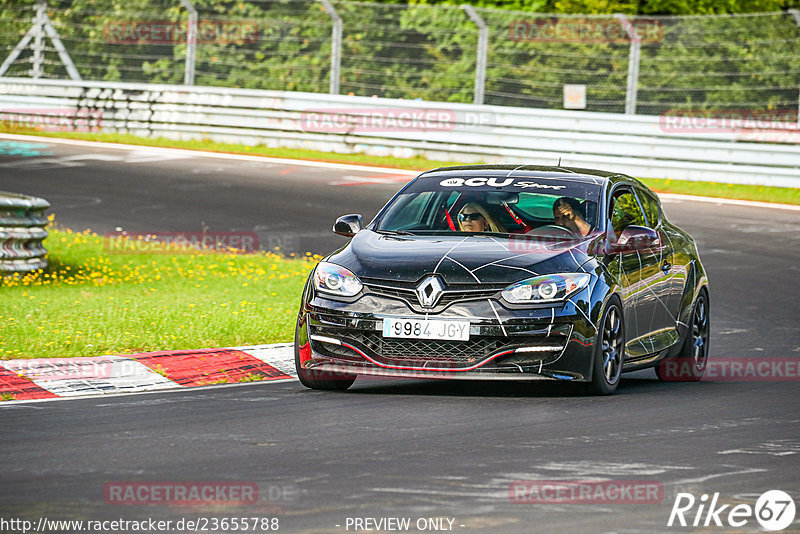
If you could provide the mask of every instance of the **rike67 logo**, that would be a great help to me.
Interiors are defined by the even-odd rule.
[[[698,499],[691,493],[678,493],[667,523],[667,527],[726,527],[740,528],[745,526],[759,528],[768,531],[777,531],[787,529],[795,519],[795,503],[790,495],[780,490],[770,490],[760,495],[754,506],[742,503],[734,505],[719,503],[719,493],[715,493],[711,496],[704,494]]]

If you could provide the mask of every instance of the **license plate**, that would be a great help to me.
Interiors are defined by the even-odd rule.
[[[396,318],[385,318],[383,324],[382,337],[402,338],[435,339],[465,341],[469,340],[470,321],[452,320],[427,320]]]

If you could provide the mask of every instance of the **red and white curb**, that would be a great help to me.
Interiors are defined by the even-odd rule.
[[[31,400],[141,392],[256,381],[296,381],[293,344],[273,344],[230,348],[156,352],[122,356],[114,355],[96,357],[0,360],[0,400],[0,405]]]

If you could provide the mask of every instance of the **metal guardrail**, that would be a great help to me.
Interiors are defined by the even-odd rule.
[[[701,127],[671,124],[668,117],[446,103],[292,92],[162,85],[13,78],[0,78],[0,122],[56,129],[122,132],[141,136],[192,139],[367,154],[405,156],[419,155],[439,160],[542,164],[553,165],[560,159],[563,165],[613,170],[637,176],[793,187],[800,187],[800,133],[795,122],[751,128],[721,128],[709,122]],[[780,142],[757,142],[766,139]]]
[[[46,267],[47,263],[46,255],[47,251],[42,243],[49,234],[44,228],[48,222],[43,213],[50,205],[45,199],[19,194],[0,191],[0,273],[8,273],[32,271]]]

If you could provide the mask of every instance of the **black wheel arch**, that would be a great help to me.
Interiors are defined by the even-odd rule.
[[[617,297],[622,306],[621,288],[617,283],[606,279],[607,274],[603,272],[604,276],[599,276],[592,291],[590,303],[591,302],[590,318],[595,328],[599,323],[600,319],[611,298]]]
[[[678,331],[682,340],[688,331],[688,325],[697,299],[703,289],[706,291],[707,298],[710,303],[710,292],[708,288],[708,281],[703,267],[699,260],[696,259],[691,262],[683,290],[678,318]]]
[[[605,311],[612,300],[616,300],[622,312],[623,308],[623,302],[621,294],[621,288],[614,282],[609,283],[604,276],[600,276],[597,281],[592,291],[591,300],[592,305],[591,309],[590,318],[595,331],[595,341],[597,337],[599,325]],[[592,358],[592,362],[588,377],[591,377],[594,370],[594,358]]]

